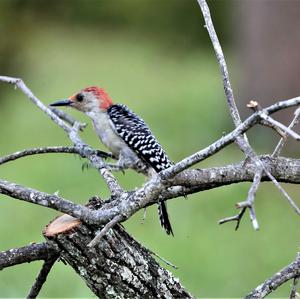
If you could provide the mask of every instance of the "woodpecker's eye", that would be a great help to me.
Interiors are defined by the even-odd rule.
[[[76,95],[76,99],[78,102],[82,102],[84,98],[84,96],[80,93]]]

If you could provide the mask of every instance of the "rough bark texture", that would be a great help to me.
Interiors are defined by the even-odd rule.
[[[91,248],[86,245],[91,241],[100,229],[82,224],[73,231],[48,238],[50,244],[61,252],[61,258],[65,261],[83,278],[87,285],[95,294],[101,298],[193,298],[181,285],[178,280],[173,277],[171,273],[160,266],[146,249],[137,242],[119,225],[109,231],[107,235],[102,238],[99,244]]]
[[[47,243],[35,243],[24,247],[11,249],[6,251],[0,252],[0,270],[5,269],[3,268],[9,267],[26,262],[30,262],[40,260],[47,260],[52,258],[56,253]]]

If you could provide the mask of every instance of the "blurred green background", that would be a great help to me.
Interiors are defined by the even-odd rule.
[[[22,77],[38,98],[47,104],[54,100],[66,97],[87,86],[98,85],[105,88],[116,102],[124,103],[146,120],[172,160],[177,161],[215,141],[224,133],[232,129],[232,123],[227,108],[218,66],[205,29],[201,13],[195,1],[171,0],[122,0],[26,1],[0,0],[0,65],[1,75]],[[234,203],[245,199],[250,183],[225,187],[169,201],[169,213],[175,234],[174,238],[167,236],[159,226],[156,207],[148,208],[146,221],[141,225],[142,212],[137,213],[125,225],[129,232],[143,244],[178,266],[179,270],[169,269],[196,297],[241,297],[293,259],[298,249],[299,220],[288,204],[271,184],[265,182],[259,189],[256,202],[256,210],[261,229],[257,233],[253,231],[248,215],[243,219],[239,231],[235,232],[233,223],[218,226],[217,220],[235,213]],[[73,155],[59,154],[51,154],[29,157],[0,166],[0,178],[51,193],[59,190],[62,197],[84,204],[92,196],[96,194],[106,198],[109,194],[103,181],[94,169],[82,172],[81,166],[84,161]],[[19,91],[8,85],[0,84],[0,156],[26,148],[54,145],[71,145],[63,131],[52,122]],[[43,242],[42,231],[46,224],[58,214],[54,211],[15,200],[4,196],[0,196],[0,250],[23,246],[31,242]],[[237,2],[227,1],[209,1],[218,34],[226,54],[232,77],[233,87],[238,89],[241,71],[236,61],[231,32],[234,28],[232,20]],[[92,297],[93,295],[71,268],[57,262],[41,293],[41,297]],[[0,274],[0,297],[25,297],[41,266],[39,262],[4,269]],[[278,137],[269,131],[258,127],[251,131],[252,143],[258,152],[270,152]],[[221,166],[244,158],[234,144],[197,167]],[[81,137],[95,148],[103,149],[91,127],[90,121],[76,111],[69,111],[73,116],[90,124]],[[116,174],[125,189],[132,189],[143,184],[145,178],[127,170],[126,175]],[[287,284],[272,295],[287,297],[291,285]],[[299,186],[286,186],[287,191],[298,201]]]

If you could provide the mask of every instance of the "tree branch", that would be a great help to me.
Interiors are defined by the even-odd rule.
[[[234,183],[253,180],[255,172],[255,163],[243,161],[239,163],[225,166],[206,169],[192,170],[188,170],[176,176],[169,184],[167,189],[151,180],[151,186],[147,190],[147,185],[139,190],[127,192],[120,199],[111,201],[104,202],[102,207],[97,210],[93,210],[87,207],[73,203],[58,196],[53,194],[49,194],[15,184],[0,179],[0,193],[22,200],[57,210],[66,213],[87,223],[94,224],[104,224],[108,222],[117,215],[123,215],[126,220],[137,211],[149,204],[155,203],[158,197],[163,200],[214,188]],[[281,182],[300,183],[300,160],[283,158],[271,158],[267,156],[260,157],[268,168],[271,174]],[[263,175],[262,180],[267,181],[270,177]]]
[[[67,153],[76,154],[80,155],[81,154],[79,150],[75,147],[59,146],[51,146],[47,147],[44,147],[27,149],[13,153],[3,157],[0,157],[0,165],[9,162],[26,156],[39,154],[54,153]],[[98,150],[94,151],[99,157],[104,158],[113,158],[113,156],[109,153]]]
[[[278,143],[272,155],[274,157],[279,156],[283,148],[287,138],[287,136],[283,137],[282,137]],[[292,121],[288,127],[289,129],[293,129],[299,122],[300,112],[300,108],[297,108],[295,112],[294,113],[294,117]]]
[[[243,202],[238,203],[237,202],[236,207],[242,210],[235,216],[226,218],[219,221],[219,225],[230,221],[237,221],[236,227],[235,230],[239,229],[240,222],[247,208],[248,208],[250,213],[250,217],[254,229],[258,231],[259,227],[256,215],[254,208],[254,202],[256,193],[260,184],[263,172],[264,171],[260,171],[255,173],[252,185],[251,186],[248,193],[247,200]]]
[[[87,246],[98,232],[99,227],[84,225],[79,225],[72,233],[66,234],[60,234],[50,237],[46,237],[49,243],[56,247],[60,248],[60,253],[63,260],[69,264],[81,277],[94,294],[100,298],[106,299],[117,298],[131,299],[158,298],[166,299],[175,298],[193,298],[173,275],[158,264],[147,249],[136,241],[119,225],[115,225],[101,240],[96,246],[92,247]]]
[[[4,194],[16,199],[23,200],[35,204],[54,209],[61,212],[66,213],[74,217],[82,220],[87,223],[91,223],[93,224],[97,223],[97,215],[94,215],[95,211],[81,205],[72,202],[62,198],[54,194],[49,194],[9,182],[4,180],[0,180],[0,193]]]
[[[265,297],[287,281],[300,276],[300,254],[298,253],[297,257],[294,262],[285,267],[263,283],[257,287],[250,293],[244,298],[246,299],[260,299]]]
[[[58,253],[46,243],[35,243],[19,248],[12,249],[0,252],[0,270],[4,269],[4,268],[13,266],[19,264],[25,263],[29,263],[33,261],[42,260],[46,260],[50,259]]]
[[[58,257],[59,256],[53,256],[53,257],[46,260],[45,261],[39,274],[35,282],[31,288],[29,293],[27,297],[25,298],[29,299],[33,299],[37,297],[42,287],[46,281],[48,275],[56,261]]]
[[[279,102],[253,114],[249,117],[242,123],[236,127],[233,131],[227,134],[207,147],[184,159],[177,163],[173,166],[163,171],[159,174],[162,180],[167,180],[175,176],[175,175],[188,168],[213,155],[229,144],[235,141],[238,136],[239,136],[248,130],[260,120],[262,114],[268,115],[276,112],[282,109],[295,106],[300,105],[300,97],[299,97],[288,100]],[[253,160],[256,162],[258,161],[255,159]],[[263,166],[259,160],[258,162]]]
[[[197,0],[202,12],[211,41],[213,45],[220,68],[222,76],[224,89],[225,93],[231,116],[233,120],[236,127],[240,125],[241,120],[234,98],[233,92],[229,78],[229,74],[227,68],[226,61],[213,24],[209,8],[205,0]],[[264,170],[268,175],[268,172],[263,164],[258,158],[256,154],[251,147],[245,134],[240,136],[237,136],[236,141],[240,148],[245,154],[245,155],[251,159],[256,163],[257,167],[256,172],[260,175]],[[275,185],[285,196],[295,209],[293,202],[286,192],[282,192],[283,189],[279,184],[270,177],[270,178],[275,184]],[[250,214],[253,219],[256,218],[253,205],[250,208]],[[242,217],[244,213],[239,213],[240,217]],[[297,208],[296,210],[297,214],[298,212]],[[238,223],[239,226],[239,220]]]

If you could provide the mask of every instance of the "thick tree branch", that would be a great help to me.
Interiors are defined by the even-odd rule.
[[[28,263],[39,260],[47,260],[52,258],[52,257],[57,255],[57,252],[50,246],[46,243],[35,243],[19,248],[12,249],[0,252],[0,270],[4,269],[4,268],[13,266],[19,264]]]
[[[158,197],[163,200],[214,188],[234,183],[239,183],[245,181],[252,181],[254,176],[256,167],[255,163],[243,161],[239,163],[226,166],[206,169],[192,170],[187,170],[175,177],[169,184],[167,189],[152,181],[150,191],[146,190],[142,188],[136,191],[127,192],[118,200],[104,202],[103,206],[97,210],[92,210],[87,207],[73,203],[56,195],[49,194],[15,184],[0,179],[0,193],[22,200],[48,207],[66,213],[87,223],[94,224],[104,224],[110,221],[117,215],[123,215],[126,220],[138,210],[151,203],[155,203]],[[278,181],[297,184],[300,183],[300,160],[283,158],[271,158],[267,156],[260,157],[271,173]],[[269,180],[269,176],[263,175],[262,180]],[[156,186],[155,194],[150,193],[154,190],[152,184]]]
[[[67,234],[59,234],[50,238],[46,237],[53,246],[60,249],[61,256],[82,278],[94,294],[100,298],[106,299],[117,298],[122,298],[127,299],[138,298],[142,299],[146,298],[153,299],[160,298],[164,299],[177,298],[193,298],[170,272],[161,267],[151,255],[151,253],[136,241],[119,225],[114,226],[101,240],[96,246],[92,247],[87,246],[99,231],[99,229],[92,226],[80,225],[74,231]]]

